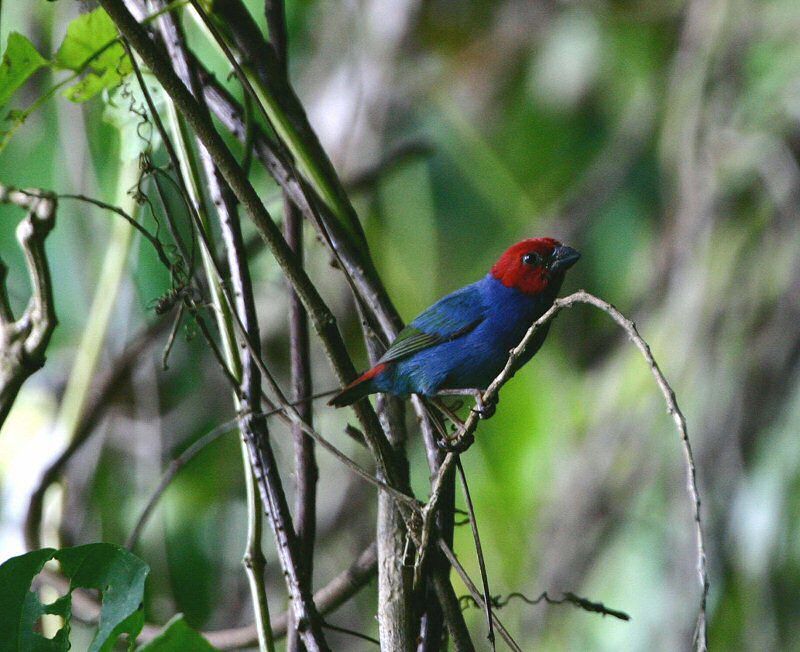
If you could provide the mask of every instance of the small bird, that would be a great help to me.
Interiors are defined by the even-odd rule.
[[[551,238],[525,239],[507,249],[485,277],[444,297],[423,312],[401,331],[375,366],[362,374],[329,401],[329,405],[340,407],[347,406],[372,393],[381,392],[404,397],[412,393],[428,397],[457,394],[471,395],[476,398],[478,411],[484,412],[484,407],[480,401],[481,394],[501,371],[507,362],[510,350],[520,343],[529,327],[551,307],[562,284],[566,271],[581,257],[577,251]],[[517,366],[525,364],[541,347],[549,329],[549,322],[539,330]]]

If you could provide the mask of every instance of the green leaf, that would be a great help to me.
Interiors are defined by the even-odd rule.
[[[81,103],[90,99],[107,88],[117,85],[120,81],[120,77],[113,71],[109,69],[101,75],[91,72],[87,73],[79,82],[66,89],[63,94],[68,100],[77,103]]]
[[[99,590],[103,595],[98,631],[90,647],[90,652],[110,650],[119,635],[125,632],[134,636],[140,631],[143,624],[142,604],[145,580],[150,568],[145,563],[124,549],[111,544],[97,543],[62,550],[55,555],[60,562],[64,574],[71,578],[71,588],[91,588]]]
[[[117,638],[125,632],[133,639],[141,630],[144,620],[142,605],[145,580],[150,568],[145,563],[127,551],[113,544],[97,543],[59,550],[48,548],[34,551],[10,559],[0,566],[0,650],[22,650],[34,652],[61,652],[69,649],[69,636],[71,613],[71,592],[77,588],[98,589],[102,600],[98,630],[89,648],[90,652],[104,652],[112,650]],[[46,562],[52,559],[58,560],[65,576],[71,580],[68,594],[47,605],[43,605],[36,594],[30,591],[31,584]],[[55,614],[64,618],[65,624],[52,639],[48,639],[32,630],[42,614]]]
[[[112,65],[116,64],[124,55],[124,51],[121,45],[115,42],[118,35],[115,25],[104,9],[98,8],[90,12],[80,15],[69,23],[64,39],[55,57],[55,62],[59,67],[77,71],[81,71],[87,63],[100,72]]]
[[[30,41],[25,36],[13,31],[8,38],[7,46],[0,64],[0,106],[5,105],[19,88],[39,69],[47,65],[47,61],[42,57]]]
[[[187,624],[182,614],[178,614],[166,625],[160,634],[147,644],[137,649],[137,652],[213,652],[217,650],[204,638]]]
[[[79,16],[68,24],[66,35],[55,57],[55,65],[61,68],[72,70],[79,73],[89,68],[94,71],[89,73],[79,82],[66,90],[64,94],[70,100],[76,102],[84,102],[103,90],[112,88],[120,83],[123,78],[132,72],[131,63],[118,39],[117,30],[113,22],[104,9],[98,8],[90,12]]]
[[[35,649],[44,649],[38,643],[46,643],[47,639],[33,632],[32,626],[43,612],[44,607],[30,591],[30,587],[32,580],[56,551],[48,548],[35,551],[10,559],[0,566],[0,632],[0,650]]]

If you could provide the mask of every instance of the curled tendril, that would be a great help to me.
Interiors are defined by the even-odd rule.
[[[565,592],[561,599],[551,598],[545,590],[535,599],[530,598],[519,592],[513,592],[504,597],[500,595],[491,598],[492,607],[496,609],[502,609],[513,599],[518,599],[530,605],[536,605],[543,601],[549,604],[563,604],[568,603],[586,611],[616,618],[625,621],[630,621],[630,616],[625,612],[607,607],[602,603],[589,600],[570,592]],[[478,608],[480,606],[472,595],[467,594],[459,597],[459,601],[462,611],[471,607]]]

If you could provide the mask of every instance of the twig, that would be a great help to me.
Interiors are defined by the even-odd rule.
[[[196,100],[182,83],[162,54],[120,0],[100,0],[102,6],[138,52],[209,152],[218,168],[241,204],[250,216],[286,275],[301,298],[341,383],[345,383],[355,377],[356,373],[332,315],[303,269],[296,264],[296,259],[269,215],[254,188]],[[362,400],[354,408],[363,426],[367,441],[381,471],[393,485],[394,472],[390,447],[371,408]]]
[[[294,460],[296,489],[295,500],[295,524],[301,555],[306,561],[307,582],[312,585],[313,579],[314,544],[316,529],[316,490],[318,474],[313,441],[303,430],[299,423],[293,423],[291,429],[294,445]],[[291,397],[294,401],[313,393],[309,341],[308,318],[301,301],[289,284],[289,331],[291,386]],[[266,0],[264,6],[271,45],[281,65],[284,76],[288,76],[288,48],[284,0]],[[303,266],[303,229],[302,216],[289,194],[284,191],[284,231],[286,242],[297,258],[299,266]],[[287,635],[287,651],[292,652],[304,650],[299,630],[293,621]],[[313,427],[313,411],[310,404],[304,403],[297,410],[303,422]],[[245,91],[245,106],[251,106],[255,99]],[[253,132],[252,115],[248,134],[252,142]],[[253,152],[245,141],[246,157]]]
[[[532,599],[519,592],[512,592],[504,598],[498,595],[490,599],[492,606],[497,609],[502,609],[513,599],[519,599],[530,605],[536,605],[543,601],[549,604],[557,605],[569,603],[585,611],[599,614],[603,616],[610,616],[625,621],[630,621],[630,616],[625,612],[607,607],[603,603],[590,600],[570,592],[565,592],[561,599],[551,598],[546,590],[536,598]],[[468,606],[480,607],[471,594],[466,594],[458,598],[464,609]]]
[[[59,193],[59,199],[69,199],[81,201],[115,213],[121,217],[132,227],[140,233],[153,247],[160,261],[168,270],[173,271],[174,264],[170,259],[166,253],[163,246],[156,236],[153,235],[141,224],[123,209],[117,206],[89,196],[81,194]]]
[[[0,260],[0,428],[5,421],[23,383],[45,363],[45,352],[57,322],[54,305],[49,266],[44,245],[45,240],[55,224],[57,208],[57,200],[53,194],[40,191],[35,195],[0,184],[0,203],[15,205],[29,212],[16,228],[16,237],[24,253],[32,288],[32,295],[22,315],[15,320],[7,298],[5,280],[7,269]]]
[[[446,621],[454,649],[458,652],[475,652],[475,647],[473,643],[453,588],[449,573],[451,566],[442,554],[445,563],[432,565],[431,581],[435,595],[442,612],[442,617]],[[439,629],[440,638],[438,642],[431,635],[421,641],[428,650],[437,651],[441,649],[441,639],[443,632]]]
[[[126,541],[125,546],[128,550],[132,550],[137,544],[142,532],[159,500],[180,470],[198,454],[204,449],[219,438],[235,429],[237,425],[237,419],[233,419],[216,427],[196,440],[179,455],[170,461],[157,486],[148,500]]]
[[[487,610],[483,597],[478,589],[445,541],[441,537],[438,541],[438,546],[464,583],[475,601],[482,609]],[[495,612],[491,610],[491,616],[495,626],[501,637],[514,652],[522,652],[521,648],[507,630]]]
[[[293,423],[291,429],[294,442],[294,460],[296,489],[295,502],[295,515],[296,529],[302,554],[307,561],[308,582],[313,580],[313,558],[316,524],[316,491],[318,472],[313,441],[298,423]],[[312,384],[307,314],[296,294],[289,287],[289,330],[292,397],[293,402],[312,393]],[[298,210],[289,197],[284,197],[284,225],[287,242],[297,255],[301,265],[303,260],[302,219]],[[305,403],[297,410],[303,422],[313,427],[313,411],[310,404]],[[291,634],[287,649],[296,651],[299,647],[299,634],[295,628]]]
[[[197,142],[211,197],[217,209],[236,303],[227,307],[248,343],[247,350],[241,358],[231,349],[227,354],[236,358],[241,364],[239,407],[241,411],[240,427],[264,510],[271,522],[294,613],[304,625],[301,635],[308,650],[328,650],[321,626],[321,619],[312,600],[306,562],[300,550],[273,451],[270,445],[266,419],[254,415],[260,411],[261,395],[261,378],[259,373],[260,339],[253,294],[235,202],[224,179],[219,175],[218,162],[211,155],[203,139],[198,137]],[[261,650],[272,648],[272,636],[263,577],[265,560],[261,548],[260,519],[251,491],[251,522],[245,561],[253,591]],[[200,83],[193,71],[185,49],[183,36],[173,16],[161,18],[162,33],[174,66],[191,93],[199,102],[198,107],[205,120],[211,121],[203,100]],[[204,254],[213,259],[212,249],[205,243],[204,225],[198,225],[205,246]],[[208,279],[216,284],[229,302],[220,279]],[[220,276],[215,264],[207,266]]]
[[[644,357],[664,398],[668,412],[672,417],[681,441],[687,466],[687,490],[692,504],[697,544],[697,562],[701,593],[695,637],[695,647],[700,650],[707,648],[706,610],[709,582],[701,516],[701,501],[697,483],[696,467],[684,416],[677,404],[675,394],[654,358],[649,346],[640,335],[633,321],[629,320],[611,304],[580,289],[571,295],[556,300],[548,311],[531,325],[520,344],[511,351],[506,365],[482,395],[483,404],[494,402],[500,389],[514,374],[517,362],[539,328],[551,321],[562,309],[569,308],[578,303],[586,303],[606,313],[622,328]],[[430,539],[436,507],[440,499],[446,472],[455,462],[456,455],[448,453],[433,484],[433,493],[425,509],[421,539],[420,556],[425,555],[425,546]],[[479,415],[473,410],[454,438],[456,445],[473,434],[478,424]]]
[[[328,622],[323,622],[323,627],[327,629],[341,633],[373,643],[380,646],[380,642],[378,639],[351,629],[334,625]]]
[[[269,44],[272,48],[279,66],[281,67],[285,76],[288,71],[288,42],[285,18],[285,5],[283,0],[265,0],[264,5],[264,11],[268,30],[269,40]]]
[[[445,622],[457,649],[474,649],[463,615],[459,610],[452,606],[458,602],[449,576],[451,566],[443,555],[434,553],[430,565],[433,571],[426,574],[429,585],[425,590],[428,595],[435,596],[435,600],[426,601],[425,610],[421,618],[419,652],[439,652],[443,635],[443,626]],[[426,450],[431,477],[436,477],[445,453],[438,447],[437,440],[447,436],[446,427],[439,415],[432,411],[430,402],[415,395],[412,400],[420,425]],[[452,547],[455,524],[455,477],[451,471],[445,484],[436,519],[436,528],[448,545]],[[417,579],[417,590],[421,590],[421,575]]]
[[[468,486],[466,475],[459,457],[456,457],[456,466],[461,482],[469,514],[469,519],[478,560],[481,578],[484,601],[485,613],[487,621],[488,633],[487,637],[490,643],[492,650],[496,649],[492,617],[492,603],[484,557],[479,534],[475,512]]]

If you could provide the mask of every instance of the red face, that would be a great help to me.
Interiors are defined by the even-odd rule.
[[[515,288],[526,294],[536,294],[545,290],[554,277],[562,277],[565,271],[575,263],[579,257],[578,251],[563,245],[559,241],[549,238],[537,238],[522,241],[510,247],[491,269],[491,274],[506,286]]]

